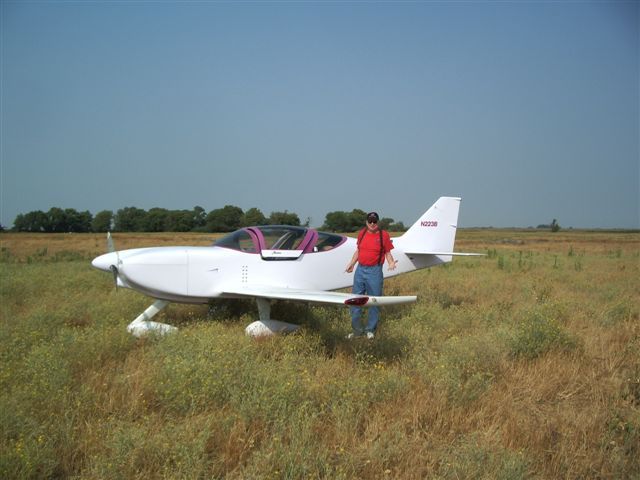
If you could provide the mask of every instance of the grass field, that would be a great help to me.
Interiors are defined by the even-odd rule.
[[[135,339],[124,327],[152,301],[124,288],[116,292],[110,275],[92,269],[90,259],[106,250],[104,235],[59,235],[1,234],[0,273],[1,328],[0,333],[0,478],[94,478],[99,479],[200,478],[475,479],[640,478],[640,237],[639,233],[486,229],[459,231],[456,250],[486,253],[485,257],[455,258],[452,264],[401,276],[385,282],[386,294],[418,294],[418,304],[384,309],[377,339],[347,342],[350,323],[347,309],[281,303],[273,306],[273,317],[304,325],[299,334],[258,340],[244,336],[244,327],[258,316],[253,302],[222,303],[210,312],[206,306],[171,305],[159,318],[180,328],[176,334],[162,338]],[[175,244],[208,245],[212,236],[199,234],[115,234],[117,248]]]

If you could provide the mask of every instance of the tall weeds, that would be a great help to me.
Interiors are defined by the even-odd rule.
[[[166,338],[133,339],[125,330],[126,324],[148,306],[150,300],[128,290],[114,291],[110,277],[93,270],[87,261],[103,240],[92,236],[43,237],[45,242],[29,236],[30,246],[3,243],[0,271],[1,320],[0,337],[0,477],[5,478],[443,478],[634,478],[640,475],[640,239],[637,235],[564,232],[543,239],[539,233],[493,230],[461,232],[460,249],[490,252],[484,258],[456,258],[449,267],[420,271],[387,281],[385,288],[389,294],[418,294],[418,304],[385,309],[375,341],[346,341],[350,323],[347,310],[290,303],[274,304],[273,317],[302,324],[300,334],[257,340],[244,336],[243,329],[256,315],[253,303],[230,304],[210,311],[207,306],[172,305],[160,315],[180,329]],[[143,241],[159,242],[157,235]]]

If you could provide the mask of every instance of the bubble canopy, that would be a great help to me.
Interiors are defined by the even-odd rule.
[[[227,248],[248,253],[259,253],[265,250],[297,250],[303,253],[315,253],[333,249],[346,241],[346,236],[319,231],[310,228],[284,225],[270,225],[263,226],[248,227],[235,231],[216,241],[213,245],[219,247]]]

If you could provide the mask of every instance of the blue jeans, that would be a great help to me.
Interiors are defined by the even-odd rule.
[[[381,296],[383,287],[383,276],[382,265],[368,266],[358,265],[355,272],[352,293],[357,294],[364,294],[374,296]],[[368,314],[367,323],[364,332],[375,332],[378,323],[379,315],[379,307],[368,307]],[[362,307],[350,307],[352,320],[352,326],[354,333],[359,334],[363,333],[361,318],[362,314]]]

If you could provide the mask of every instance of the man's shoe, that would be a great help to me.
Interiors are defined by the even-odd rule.
[[[353,333],[349,333],[346,337],[346,339],[351,340],[358,337],[362,336],[362,334],[351,332]]]
[[[375,336],[373,332],[366,332],[366,335],[367,339],[374,339]]]

